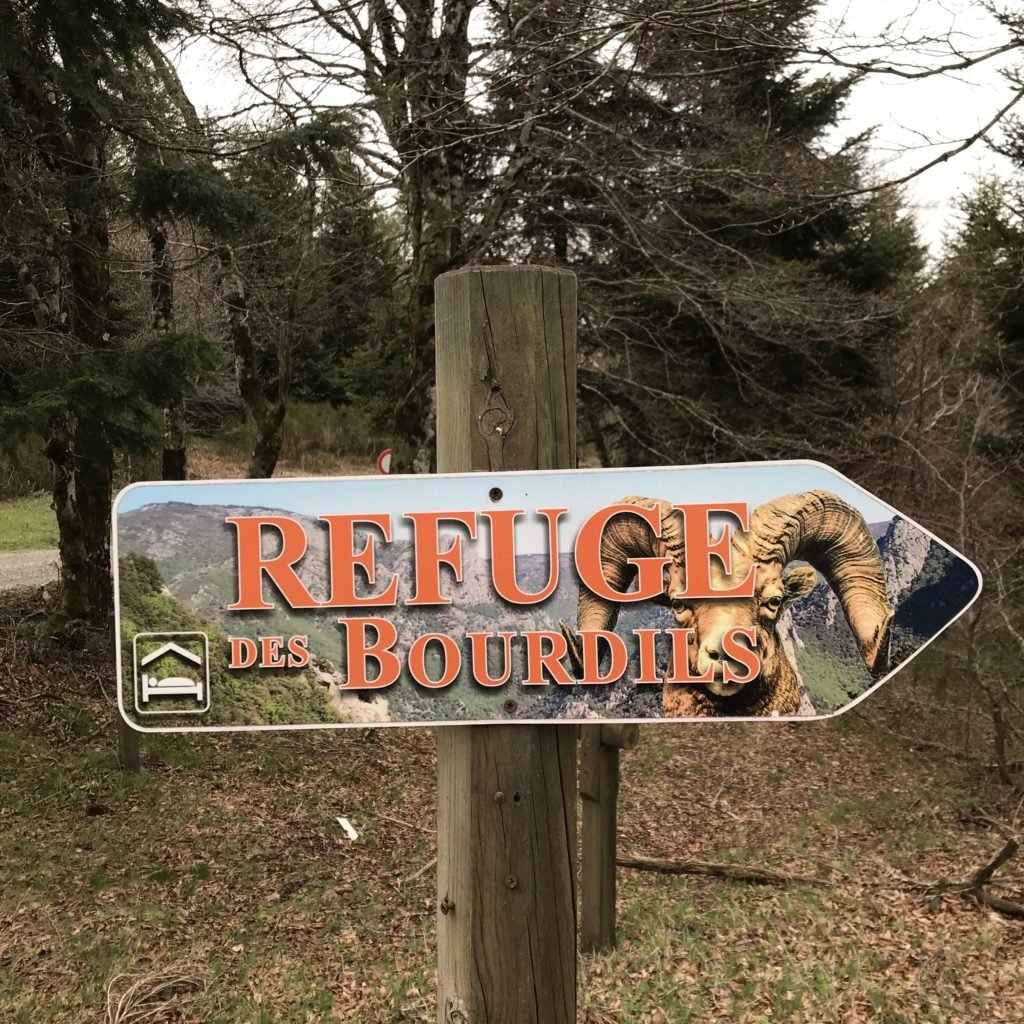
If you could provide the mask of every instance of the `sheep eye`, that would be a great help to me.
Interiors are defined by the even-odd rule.
[[[783,604],[783,597],[776,595],[769,599],[766,603],[767,606],[773,610],[777,610]]]

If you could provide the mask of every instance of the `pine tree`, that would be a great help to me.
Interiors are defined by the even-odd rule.
[[[962,286],[966,277],[971,294],[980,302],[993,332],[990,342],[977,353],[977,362],[1003,389],[1014,433],[991,441],[999,449],[1020,445],[1024,432],[1024,214],[1024,187],[1013,181],[983,181],[964,203],[964,225],[952,242],[946,263],[946,272],[955,276]],[[1024,124],[1016,121],[1009,126],[1007,143],[1001,148],[1024,171]]]
[[[395,245],[386,242],[370,186],[352,160],[350,150],[357,136],[357,120],[345,109],[329,108],[310,116],[277,119],[250,131],[235,127],[217,132],[201,123],[167,59],[158,52],[151,54],[165,95],[182,115],[191,143],[138,163],[132,182],[133,209],[152,237],[152,226],[166,222],[187,224],[193,231],[199,260],[204,250],[217,256],[217,300],[223,312],[223,346],[233,354],[238,394],[257,431],[247,473],[251,476],[270,477],[278,461],[290,397],[341,404],[346,400],[345,364],[350,355],[366,365],[387,348],[386,360],[395,363],[394,290],[400,267]],[[369,337],[382,335],[387,336],[380,348]]]
[[[370,184],[353,160],[346,155],[340,159],[337,175],[325,189],[321,217],[323,226],[317,240],[318,257],[322,264],[323,312],[321,329],[295,352],[295,395],[308,401],[360,406],[372,428],[387,437],[396,404],[402,393],[402,360],[406,349],[407,329],[399,286],[403,265],[397,240],[398,230],[370,201]]]
[[[209,365],[209,356],[197,339],[182,335],[153,335],[143,328],[110,273],[114,252],[110,234],[119,202],[112,156],[123,156],[138,134],[139,122],[129,99],[146,43],[168,39],[192,23],[186,8],[163,0],[122,0],[84,5],[70,0],[33,3],[7,2],[0,51],[0,155],[5,171],[0,188],[3,259],[9,275],[4,292],[10,314],[0,334],[5,370],[0,432],[6,438],[42,435],[53,472],[53,501],[59,528],[63,586],[62,613],[68,619],[102,622],[112,609],[109,545],[112,486],[117,453],[152,449],[158,441],[153,409],[180,399],[187,382]]]
[[[552,1],[523,7],[506,50],[520,81],[541,92],[547,113],[534,136],[534,154],[503,225],[488,250],[490,257],[567,263],[580,277],[583,314],[581,388],[588,435],[604,464],[804,455],[826,452],[850,436],[850,428],[877,400],[885,350],[899,324],[897,296],[923,264],[912,223],[899,214],[897,201],[860,194],[862,151],[855,145],[828,157],[817,141],[839,116],[850,82],[825,78],[810,82],[788,69],[814,4],[793,0],[717,13],[705,22],[685,4],[658,5],[659,16],[623,62],[608,61],[598,44],[603,32],[575,5]],[[518,88],[497,96],[493,114],[504,123],[515,124],[525,103]],[[482,190],[500,173],[501,149],[480,159],[475,182]]]
[[[742,455],[808,454],[849,435],[849,424],[876,403],[881,358],[899,318],[891,297],[921,265],[912,225],[889,204],[861,196],[863,154],[853,145],[827,156],[821,134],[834,123],[852,81],[804,78],[792,68],[803,55],[814,0],[771,0],[753,5],[634,0],[609,5],[553,0],[485,4],[477,0],[407,0],[400,7],[360,0],[330,8],[301,1],[237,16],[218,30],[243,43],[245,69],[302,98],[293,105],[297,116],[318,106],[325,81],[354,92],[375,120],[358,150],[375,178],[393,185],[400,198],[408,263],[407,389],[396,414],[396,465],[409,471],[432,465],[433,282],[442,272],[471,263],[521,261],[566,263],[578,272],[584,313],[582,383],[589,437],[605,461],[674,461]],[[309,52],[295,23],[314,24],[327,42],[316,56]]]

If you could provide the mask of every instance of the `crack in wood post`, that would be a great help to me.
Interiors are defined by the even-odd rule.
[[[504,449],[507,439],[515,424],[515,413],[504,397],[500,384],[494,381],[491,386],[488,402],[477,418],[478,428],[487,445],[489,470],[494,471],[504,471]]]
[[[437,914],[439,1024],[574,1024],[576,1017],[576,726],[497,723],[484,726],[454,726],[438,729],[438,897],[458,905],[457,913]],[[575,467],[575,278],[569,272],[537,267],[472,267],[442,275],[437,284],[438,471],[468,472],[570,468]],[[483,481],[480,500],[502,500],[501,489]]]

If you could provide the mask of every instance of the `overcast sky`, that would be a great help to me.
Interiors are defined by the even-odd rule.
[[[877,74],[857,84],[837,137],[844,138],[869,128],[876,128],[872,151],[880,175],[886,179],[900,178],[976,133],[1012,97],[1012,89],[1000,72],[1015,61],[1003,55],[970,70],[917,80]],[[1006,41],[1007,34],[978,0],[826,0],[816,34],[826,46],[832,41],[919,38],[949,34],[950,40],[964,55],[983,52]],[[982,143],[925,172],[906,186],[907,201],[917,216],[923,238],[936,254],[945,230],[956,221],[957,197],[970,190],[977,177],[995,173],[1010,175],[1010,164]],[[863,47],[848,56],[852,58],[868,56],[906,66],[909,57],[893,47]],[[941,47],[933,45],[921,50],[917,62],[924,67],[951,63],[949,56],[942,60]]]
[[[922,166],[976,132],[1010,97],[1011,89],[1000,73],[1014,59],[1001,57],[970,70],[910,81],[890,75],[874,74],[857,85],[835,138],[836,142],[870,128],[876,129],[872,152],[880,179],[898,178]],[[824,0],[812,37],[852,61],[872,57],[906,67],[915,62],[922,68],[950,62],[949,49],[935,44],[915,49],[894,45],[868,45],[881,39],[920,39],[947,35],[954,46],[965,55],[981,52],[1005,41],[1006,35],[978,0]],[[957,202],[979,176],[999,172],[1009,175],[1009,165],[980,142],[915,179],[906,187],[907,203],[917,216],[923,238],[937,255],[945,230],[955,223]],[[246,92],[236,66],[202,43],[190,46],[177,60],[183,81],[197,107],[221,114],[239,105]]]

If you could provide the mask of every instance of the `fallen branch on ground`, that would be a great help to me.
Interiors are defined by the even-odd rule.
[[[1015,856],[1020,847],[1018,840],[1010,837],[995,858],[977,870],[971,878],[965,881],[953,882],[944,879],[934,883],[910,883],[910,887],[937,903],[944,895],[957,895],[974,900],[980,904],[1007,916],[1024,918],[1024,905],[993,896],[986,889],[996,871]]]
[[[406,884],[419,878],[436,866],[437,862],[437,858],[436,856],[428,862],[410,876],[401,880],[401,884]]]
[[[722,878],[759,884],[789,884],[828,885],[827,880],[805,876],[784,873],[779,871],[739,864],[718,863],[703,861],[672,861],[646,857],[623,856],[616,858],[616,864],[620,867],[677,875],[683,874]]]
[[[395,818],[379,812],[370,812],[374,816],[382,820],[413,830],[429,834],[433,834],[433,830],[401,819]]]

